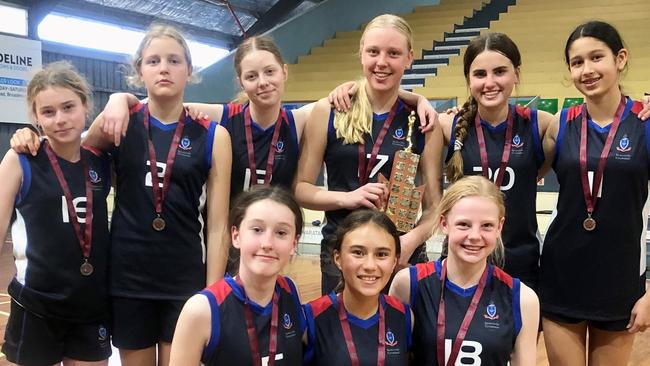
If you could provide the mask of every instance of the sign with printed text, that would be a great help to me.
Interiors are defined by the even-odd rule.
[[[26,99],[27,87],[32,76],[41,69],[42,65],[41,42],[23,38],[0,35],[0,122],[11,123],[31,123],[28,114]]]

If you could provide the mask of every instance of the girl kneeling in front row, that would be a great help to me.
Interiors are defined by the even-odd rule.
[[[233,204],[230,215],[232,245],[240,251],[239,271],[236,277],[227,276],[189,299],[182,310],[176,329],[172,346],[170,365],[198,365],[200,361],[207,365],[271,365],[280,360],[283,365],[298,365],[302,363],[302,338],[305,328],[305,322],[296,288],[291,279],[279,275],[295,251],[303,225],[303,220],[300,208],[289,192],[278,186],[255,186],[250,191],[242,193]]]

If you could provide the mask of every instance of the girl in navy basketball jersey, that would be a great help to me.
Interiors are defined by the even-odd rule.
[[[393,15],[382,15],[372,20],[367,26],[361,38],[360,53],[364,75],[354,103],[348,113],[335,113],[326,97],[317,103],[305,129],[304,144],[299,162],[294,191],[299,202],[306,208],[326,211],[326,224],[323,230],[324,239],[321,250],[322,294],[330,293],[339,281],[340,274],[331,257],[331,249],[327,244],[338,224],[353,210],[361,207],[372,208],[380,207],[387,194],[384,184],[377,183],[378,172],[389,177],[395,152],[406,147],[405,139],[409,109],[398,96],[400,80],[404,70],[410,66],[413,57],[411,29],[403,19]],[[414,252],[414,260],[423,250],[415,251],[430,235],[432,223],[431,207],[439,198],[439,179],[432,175],[430,145],[423,140],[430,140],[431,134],[423,135],[415,129],[412,139],[415,153],[422,154],[420,165],[423,181],[426,187],[424,197],[422,218],[415,228],[401,236],[401,264],[407,263]],[[328,190],[317,187],[315,183],[323,161],[326,165]]]
[[[208,115],[218,121],[227,129],[232,141],[232,154],[233,158],[230,191],[231,202],[242,192],[248,190],[251,185],[262,184],[280,185],[289,188],[293,181],[297,166],[300,137],[314,104],[310,103],[300,108],[291,110],[284,108],[281,101],[288,75],[288,69],[279,49],[270,37],[263,36],[254,36],[246,39],[235,51],[234,66],[241,91],[236,101],[228,104],[209,104],[187,103],[190,113],[200,116]],[[116,133],[115,138],[119,140],[123,123],[127,114],[126,104],[136,104],[138,99],[128,94],[117,94],[112,96],[104,111],[104,129],[107,133],[111,132]],[[427,100],[417,95],[400,91],[410,102],[418,105],[421,115],[431,122],[425,127],[432,128],[436,114]],[[347,94],[348,88],[354,86],[347,82],[337,89]]]
[[[650,125],[638,119],[642,104],[625,97],[620,86],[620,75],[627,65],[628,53],[617,30],[606,22],[592,21],[578,26],[568,38],[565,48],[565,59],[575,86],[584,96],[586,104],[562,110],[559,123],[550,127],[544,142],[548,163],[552,162],[560,185],[556,215],[546,235],[541,260],[540,295],[546,346],[551,365],[625,365],[629,360],[635,332],[645,330],[650,324],[650,296],[645,290],[645,240],[650,159]]]
[[[117,180],[115,209],[112,220],[111,279],[114,343],[120,350],[123,365],[143,365],[167,365],[176,322],[185,301],[207,284],[206,278],[223,271],[222,257],[227,243],[227,218],[231,161],[231,145],[227,131],[212,121],[189,118],[182,104],[184,88],[192,74],[192,62],[187,44],[177,30],[168,26],[151,26],[134,57],[134,75],[130,78],[147,88],[148,103],[132,107],[128,130],[119,146],[113,150]],[[112,145],[109,135],[102,133],[98,124],[94,124],[87,139],[98,146]],[[208,220],[207,226],[202,212],[205,208]]]
[[[246,39],[238,46],[234,56],[234,67],[241,91],[234,102],[226,104],[187,103],[190,113],[200,116],[209,116],[220,122],[228,131],[231,136],[234,156],[231,179],[231,200],[251,186],[257,184],[277,184],[290,187],[296,172],[300,137],[315,103],[309,103],[297,109],[290,110],[283,107],[281,101],[288,75],[288,68],[279,49],[269,36],[255,36]],[[136,102],[134,96],[116,94],[106,107],[104,113],[104,126],[107,132],[115,131],[118,140],[126,112],[125,104]],[[400,90],[402,95],[415,105],[417,103],[423,121],[428,120],[429,124],[422,126],[426,129],[432,127],[436,114],[427,100],[420,96]],[[336,92],[347,95],[350,90],[356,90],[353,81],[337,87]]]
[[[144,105],[135,100],[128,117],[128,127],[121,141],[102,131],[102,118],[97,118],[83,142],[113,153],[116,177],[115,207],[111,223],[111,264],[110,287],[112,298],[113,344],[119,348],[123,365],[151,366],[167,364],[174,328],[182,306],[189,297],[206,286],[206,279],[224,271],[225,253],[228,246],[227,223],[231,157],[230,139],[226,130],[207,120],[190,118],[183,107],[182,100],[185,86],[192,76],[192,62],[188,47],[182,35],[171,26],[152,25],[134,55],[133,72],[128,81],[147,88],[148,102]],[[205,226],[204,208],[209,220]]]
[[[536,361],[536,339],[539,315],[539,304],[534,291],[489,262],[498,262],[502,260],[503,248],[500,237],[504,222],[505,210],[502,193],[493,183],[480,176],[469,176],[459,180],[447,189],[437,209],[439,221],[435,230],[445,234],[448,247],[448,257],[443,260],[416,265],[398,272],[392,284],[390,293],[411,305],[415,319],[413,352],[415,364],[444,366],[455,365],[503,366],[509,363],[514,366],[534,366]]]
[[[295,252],[303,224],[302,212],[288,190],[275,186],[257,186],[242,194],[234,201],[230,216],[232,245],[240,251],[239,272],[235,277],[226,276],[188,300],[182,311],[174,338],[170,364],[179,366],[204,364],[208,365],[298,365],[302,363],[302,339],[305,328],[305,322],[296,288],[292,280],[279,274]]]
[[[471,40],[464,55],[464,74],[471,95],[458,114],[445,114],[440,116],[441,129],[434,132],[437,152],[436,156],[441,158],[447,149],[447,179],[452,183],[465,175],[482,175],[494,181],[504,193],[506,209],[508,216],[504,226],[503,238],[505,247],[505,271],[512,276],[519,278],[532,288],[537,289],[539,252],[540,244],[537,238],[536,199],[538,172],[543,163],[542,138],[549,124],[554,120],[554,116],[546,112],[508,104],[508,99],[519,80],[521,59],[517,46],[507,35],[500,33],[488,33]]]
[[[333,255],[336,265],[342,273],[344,290],[337,294],[333,292],[305,305],[305,315],[307,319],[307,348],[305,358],[307,364],[316,365],[407,365],[411,340],[412,314],[409,307],[393,297],[381,294],[382,289],[386,286],[397,264],[400,248],[399,233],[389,217],[380,211],[364,209],[356,211],[347,216],[338,228],[333,238]]]
[[[87,114],[91,109],[91,92],[87,83],[69,63],[57,62],[49,65],[34,75],[27,88],[29,112],[39,130],[48,138],[33,156],[8,151],[0,165],[0,172],[3,182],[0,186],[0,237],[3,241],[10,223],[17,274],[10,283],[8,292],[11,296],[11,313],[7,324],[2,351],[9,361],[21,365],[50,365],[59,363],[81,365],[106,365],[111,352],[108,329],[109,311],[107,276],[109,241],[106,200],[110,187],[110,162],[106,155],[94,149],[81,147],[81,134],[84,129]]]

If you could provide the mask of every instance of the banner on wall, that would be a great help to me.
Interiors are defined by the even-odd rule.
[[[26,99],[27,86],[32,77],[42,66],[41,42],[22,38],[0,35],[0,122],[11,123],[29,123]]]

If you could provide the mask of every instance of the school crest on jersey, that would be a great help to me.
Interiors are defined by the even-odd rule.
[[[493,301],[489,301],[491,302],[486,306],[483,316],[486,320],[484,324],[485,328],[494,329],[500,329],[500,323],[498,322],[499,316],[497,308]]]
[[[403,129],[402,128],[398,128],[394,131],[393,138],[393,139],[398,140],[404,140],[406,137]]]
[[[490,304],[486,307],[486,311],[484,315],[485,318],[491,320],[495,320],[499,318],[499,316],[497,313],[497,309],[496,305],[492,302],[490,302]]]
[[[182,138],[179,143],[179,148],[184,151],[188,151],[192,150],[191,144],[191,140],[186,136]]]
[[[386,345],[390,347],[394,347],[398,345],[398,341],[397,341],[395,336],[393,332],[389,330],[388,330],[385,335]]]
[[[101,178],[98,174],[94,169],[89,169],[88,173],[91,183],[96,184],[100,183],[101,182]]]
[[[192,147],[191,140],[188,136],[184,136],[179,142],[177,154],[183,156],[187,157],[191,157],[191,153]]]
[[[276,154],[280,154],[284,152],[285,148],[284,142],[281,140],[277,142],[276,147]]]
[[[286,330],[290,330],[293,326],[290,316],[287,312],[283,316],[283,321],[282,325]]]
[[[632,149],[630,141],[627,135],[625,134],[619,141],[619,143],[616,149],[618,151],[623,153],[630,152]]]
[[[616,160],[627,161],[631,160],[632,154],[632,144],[627,134],[624,134],[622,138],[618,141],[618,146],[616,146],[616,150],[613,154]]]
[[[521,138],[517,133],[512,139],[512,147],[516,149],[520,149],[523,148],[524,144],[524,143]]]

